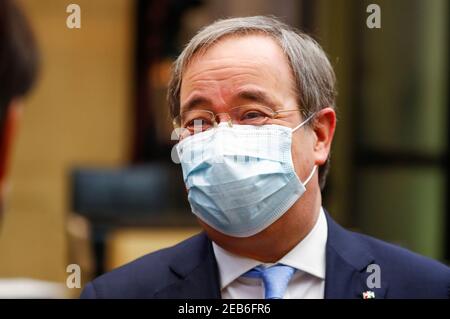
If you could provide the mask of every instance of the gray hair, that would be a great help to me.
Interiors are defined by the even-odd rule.
[[[178,116],[180,109],[180,92],[183,74],[184,70],[195,55],[206,50],[226,36],[261,33],[272,38],[277,42],[288,58],[295,82],[295,89],[298,96],[299,107],[305,117],[315,113],[326,107],[335,108],[336,93],[335,88],[335,75],[332,67],[325,53],[318,43],[311,37],[285,24],[273,17],[261,16],[253,16],[218,20],[202,29],[192,38],[174,63],[167,94],[171,117]],[[324,188],[326,175],[329,165],[329,159],[326,164],[320,167],[319,171],[320,187]]]

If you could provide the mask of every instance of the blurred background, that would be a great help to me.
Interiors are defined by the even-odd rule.
[[[338,126],[333,148],[331,170],[324,193],[325,206],[336,220],[348,228],[381,238],[449,264],[450,258],[450,229],[448,163],[448,1],[444,0],[276,0],[89,0],[19,0],[34,30],[43,57],[39,81],[27,100],[10,167],[11,188],[0,236],[0,282],[20,278],[28,278],[65,287],[68,264],[81,265],[83,284],[95,276],[154,250],[174,244],[200,230],[190,212],[184,192],[180,167],[171,162],[170,152],[174,144],[170,137],[172,127],[165,98],[170,66],[185,44],[200,28],[219,18],[265,14],[274,15],[315,37],[328,54],[337,74],[338,84]],[[67,7],[72,2],[81,7],[81,29],[70,29],[66,27]],[[367,5],[377,3],[381,9],[381,29],[370,29],[366,27]],[[81,289],[52,294],[56,296],[78,297]]]

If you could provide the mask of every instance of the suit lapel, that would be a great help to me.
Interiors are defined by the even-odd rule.
[[[202,233],[200,239],[196,244],[189,248],[181,254],[175,256],[169,266],[174,275],[175,279],[173,283],[160,290],[155,294],[155,298],[182,299],[221,299],[218,270],[211,243],[206,234]]]
[[[325,298],[330,299],[359,298],[363,298],[363,292],[372,291],[377,299],[384,298],[387,288],[387,283],[383,281],[383,275],[380,288],[369,288],[367,285],[367,278],[372,274],[366,270],[368,265],[376,263],[375,259],[370,253],[370,249],[354,234],[344,229],[340,226],[326,213],[328,228],[328,236],[326,248],[326,270],[325,293]]]
[[[368,288],[367,279],[370,274],[366,270],[368,265],[376,263],[375,258],[370,254],[370,250],[359,237],[338,225],[326,212],[328,228],[328,236],[326,248],[326,265],[325,298],[330,299],[363,298],[363,292],[372,291],[377,299],[384,298],[387,288],[387,283],[382,280],[380,288]],[[169,266],[174,275],[174,281],[170,284],[157,292],[154,297],[159,298],[194,299],[221,299],[218,269],[211,242],[203,232],[196,242],[182,253],[175,256]]]

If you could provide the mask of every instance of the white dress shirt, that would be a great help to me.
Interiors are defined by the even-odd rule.
[[[315,225],[305,238],[299,243],[289,252],[277,262],[290,266],[297,269],[289,283],[284,299],[324,299],[326,261],[327,223],[324,211],[321,207],[318,219]],[[269,266],[273,264],[265,264],[253,259],[239,256],[231,253],[225,250],[213,242],[213,249],[218,265],[220,279],[221,293],[223,299],[264,299],[264,287],[261,279],[255,278],[242,277],[243,274],[258,265]]]

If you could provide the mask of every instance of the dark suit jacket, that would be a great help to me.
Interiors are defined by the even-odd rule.
[[[364,291],[374,291],[376,298],[450,298],[450,268],[438,262],[416,254],[404,249],[361,234],[354,233],[341,228],[327,213],[328,237],[326,248],[326,265],[325,298],[361,298]],[[221,298],[218,269],[211,243],[205,233],[200,233],[172,247],[146,255],[128,264],[103,275],[86,285],[80,298],[181,298],[185,299],[196,298]],[[376,264],[380,266],[381,274],[381,288],[368,288],[366,278],[372,274],[366,270],[369,264]]]

